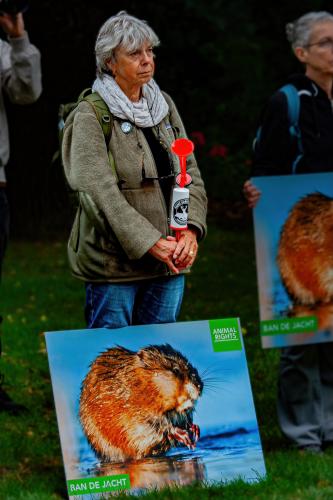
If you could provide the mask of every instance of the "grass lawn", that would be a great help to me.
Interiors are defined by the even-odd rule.
[[[8,500],[39,500],[67,498],[60,447],[43,332],[49,330],[75,329],[84,327],[83,312],[84,293],[82,284],[69,275],[66,257],[66,242],[11,242],[5,263],[3,282],[0,291],[0,311],[4,317],[2,332],[3,354],[1,361],[1,370],[5,375],[6,388],[15,399],[30,408],[26,415],[13,417],[0,412],[0,498]],[[244,330],[247,355],[268,473],[267,480],[252,486],[241,482],[207,488],[200,485],[148,494],[145,498],[174,499],[214,498],[241,499],[250,497],[258,499],[333,499],[333,450],[321,456],[309,456],[290,449],[280,433],[276,421],[275,400],[279,350],[261,350],[258,335],[258,310],[253,241],[251,224],[234,229],[223,228],[216,222],[211,224],[208,238],[200,247],[200,254],[194,270],[187,280],[187,287],[180,320],[198,320],[222,317],[240,316]]]

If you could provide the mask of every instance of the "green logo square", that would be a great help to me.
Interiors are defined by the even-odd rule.
[[[238,318],[227,318],[223,319],[209,320],[209,323],[213,347],[214,352],[221,352],[238,350],[242,350],[242,345],[240,333],[240,327],[239,323]]]

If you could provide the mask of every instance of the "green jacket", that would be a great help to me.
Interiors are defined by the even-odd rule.
[[[146,252],[161,238],[171,234],[168,221],[169,209],[166,205],[158,180],[142,184],[142,161],[143,157],[146,177],[157,177],[157,171],[153,156],[142,131],[134,126],[127,135],[121,129],[122,121],[114,118],[109,148],[112,155],[111,162],[115,168],[111,167],[103,132],[91,105],[83,100],[67,119],[64,131],[62,155],[66,177],[72,189],[80,193],[80,205],[77,211],[68,246],[69,261],[73,274],[81,280],[95,282],[119,282],[146,279],[170,274],[166,265]],[[205,236],[207,200],[202,179],[195,159],[192,154],[187,161],[187,170],[194,180],[190,186],[190,199],[188,223],[196,228],[201,239]],[[174,138],[187,136],[175,105],[168,95],[164,94],[169,106],[169,113],[159,125],[161,144],[169,151]],[[179,172],[179,159],[172,154],[174,172]]]

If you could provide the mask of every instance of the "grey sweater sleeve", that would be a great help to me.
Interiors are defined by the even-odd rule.
[[[64,131],[63,148],[62,154],[66,177],[72,189],[87,193],[98,208],[105,216],[120,244],[130,260],[139,259],[162,237],[161,233],[144,217],[128,203],[118,186],[116,178],[109,163],[106,145],[102,129],[89,103],[81,103],[79,107],[75,112],[72,120],[67,120]]]
[[[9,43],[3,42],[1,53],[1,60],[3,88],[12,102],[23,105],[32,103],[37,100],[40,95],[42,90],[41,79],[41,73],[40,54],[37,48],[29,42],[28,34],[26,33],[21,38],[9,38]]]

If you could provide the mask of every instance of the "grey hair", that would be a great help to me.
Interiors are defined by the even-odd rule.
[[[129,15],[126,11],[120,11],[116,15],[109,18],[101,27],[96,40],[95,48],[97,72],[100,73],[104,70],[107,70],[106,61],[110,60],[114,61],[114,57],[115,49],[121,46],[130,51],[140,49],[145,42],[150,43],[152,47],[158,46],[160,42],[156,34],[145,21]]]
[[[290,42],[293,49],[297,47],[305,47],[309,42],[312,30],[315,24],[327,21],[333,21],[333,16],[331,13],[324,11],[317,11],[308,13],[302,16],[293,22],[286,25],[286,33],[288,41]]]

